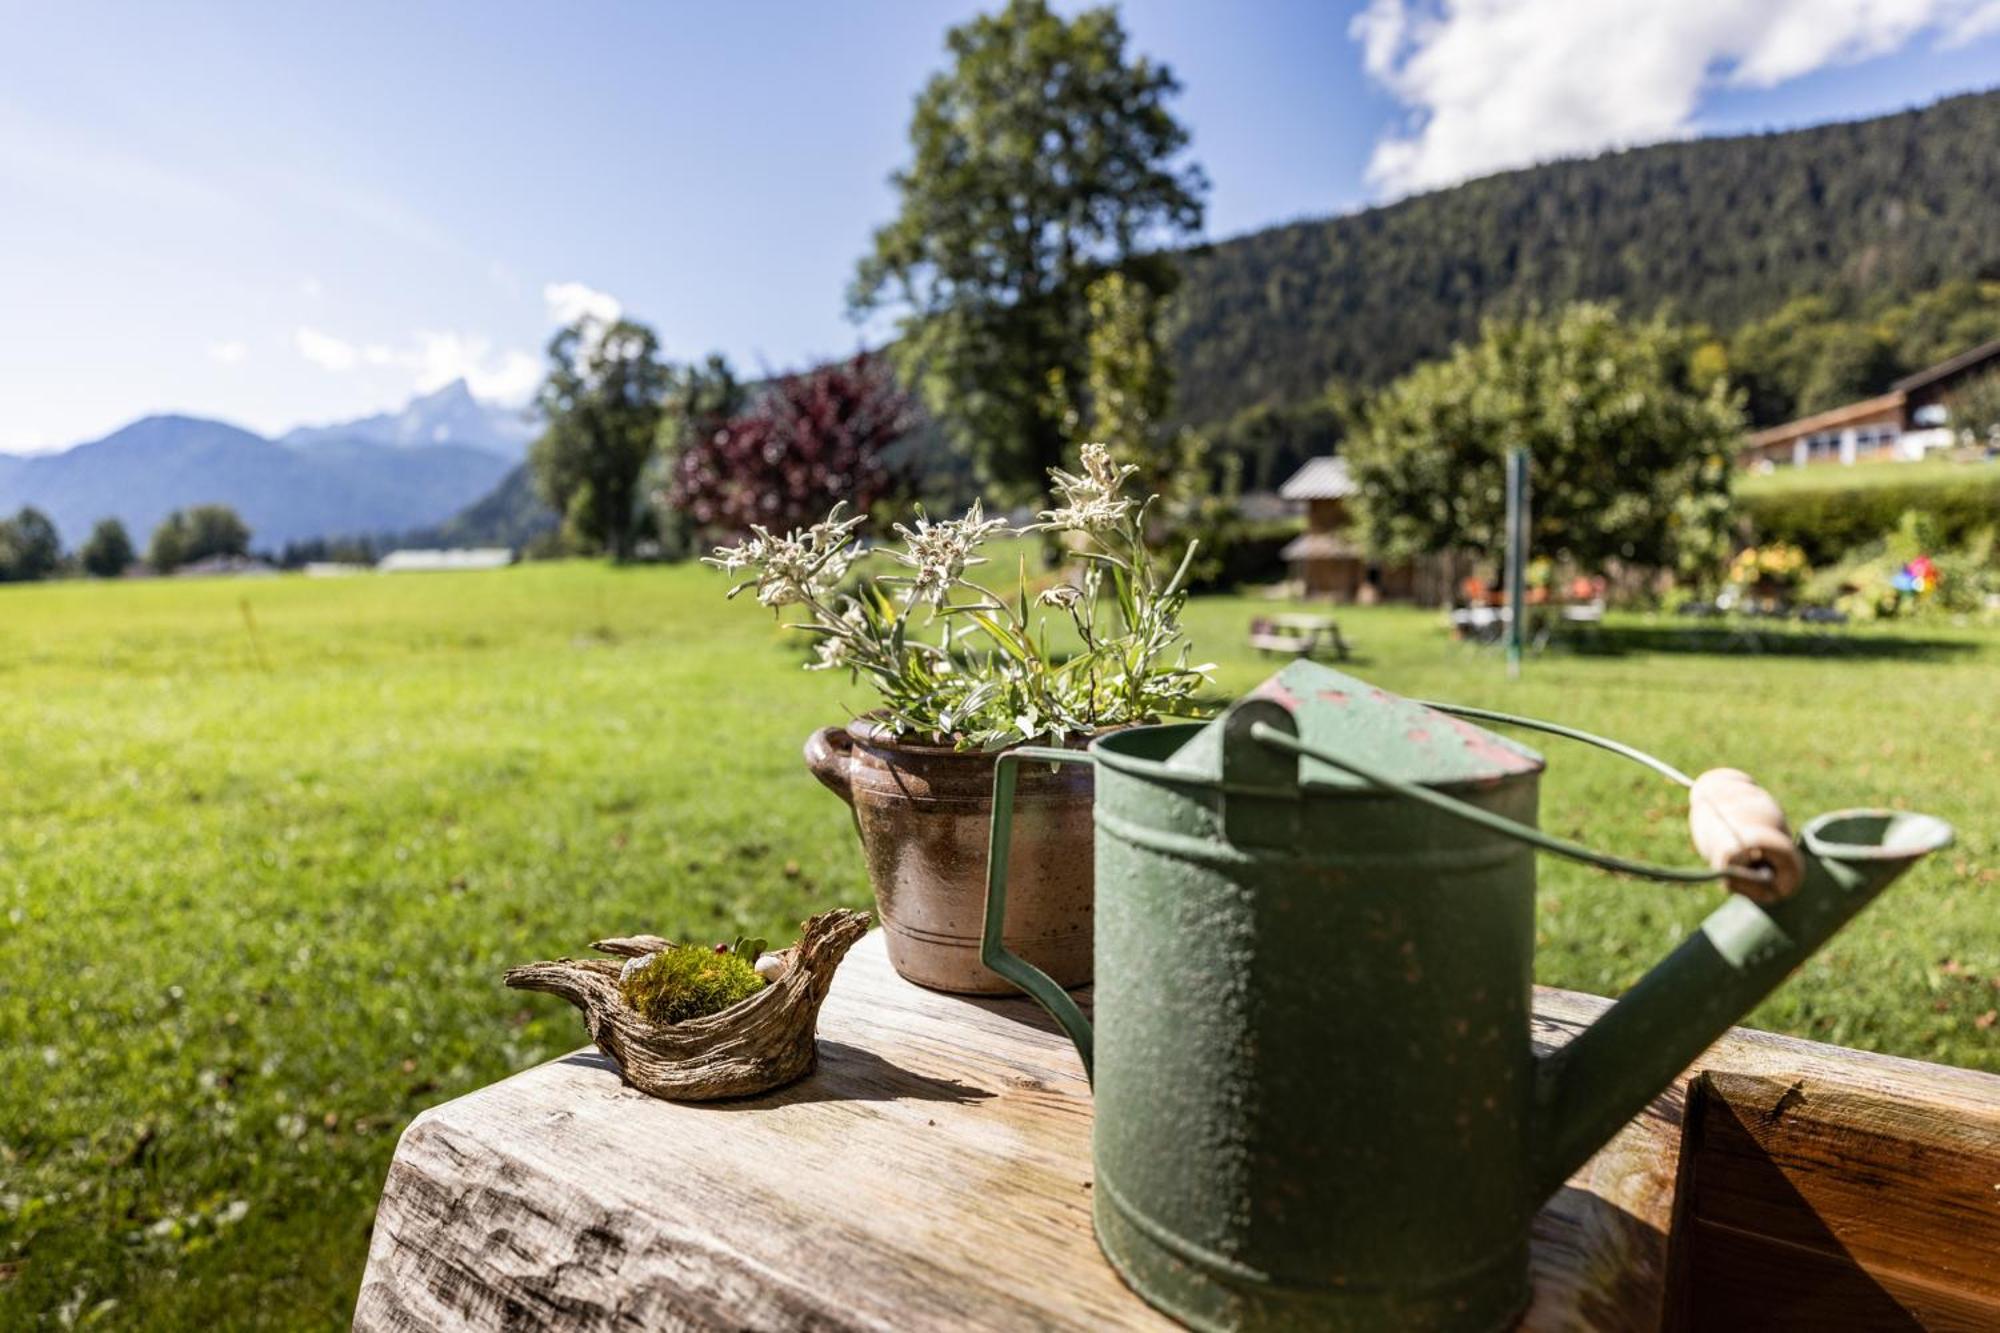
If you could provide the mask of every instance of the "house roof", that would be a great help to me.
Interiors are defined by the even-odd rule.
[[[1888,393],[1767,428],[1749,435],[1747,443],[1753,448],[1777,445],[1818,431],[1842,426],[1891,411],[1902,412],[1908,395],[1988,363],[2000,364],[2000,339],[1995,339],[1893,382]]]
[[[1753,433],[1748,438],[1749,446],[1756,447],[1779,443],[1807,434],[1890,412],[1900,412],[1904,404],[1905,393],[1899,388],[1890,393],[1848,404]]]
[[[1361,558],[1363,554],[1361,547],[1343,534],[1322,532],[1306,532],[1285,545],[1279,553],[1280,559],[1286,562],[1351,558]]]
[[[1357,490],[1345,460],[1336,455],[1311,459],[1281,487],[1280,495],[1287,500],[1314,500],[1346,498]]]
[[[1907,394],[1991,360],[2000,360],[2000,339],[1995,339],[1898,380],[1891,386],[1893,391]]]

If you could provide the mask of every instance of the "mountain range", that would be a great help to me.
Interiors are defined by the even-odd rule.
[[[52,454],[0,457],[0,515],[31,504],[53,519],[67,548],[79,545],[99,518],[117,517],[140,546],[168,511],[202,503],[227,503],[248,523],[258,550],[316,537],[379,534],[437,525],[491,491],[521,459],[537,428],[523,413],[477,400],[461,380],[412,400],[403,410],[348,422],[293,430],[274,440],[216,420],[174,415],[144,417],[101,439]]]

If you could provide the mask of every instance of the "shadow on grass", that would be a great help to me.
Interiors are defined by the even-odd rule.
[[[1692,624],[1648,626],[1610,626],[1562,632],[1553,639],[1549,648],[1581,656],[1615,657],[1641,653],[1729,656],[1769,656],[1934,661],[1977,652],[1977,645],[1963,641],[1804,627],[1785,627]]]

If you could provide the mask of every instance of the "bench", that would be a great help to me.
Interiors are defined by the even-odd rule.
[[[1264,654],[1278,654],[1304,658],[1316,657],[1324,650],[1330,650],[1340,662],[1349,660],[1350,650],[1336,622],[1330,616],[1284,615],[1254,618],[1251,623],[1248,641],[1250,647]]]
[[[485,1329],[1157,1330],[1175,1327],[1122,1286],[1091,1237],[1090,1096],[1075,1050],[1029,1000],[956,998],[919,989],[892,973],[878,931],[848,955],[822,1012],[818,1071],[766,1097],[703,1106],[662,1103],[623,1086],[611,1062],[591,1049],[564,1056],[422,1113],[402,1135],[382,1195],[353,1326],[368,1333]],[[1534,1298],[1521,1326],[1532,1329],[1826,1328],[1855,1313],[1871,1326],[2000,1327],[2000,1078],[1734,1029],[1558,1191],[1533,1222]],[[1538,1046],[1562,1045],[1607,1005],[1598,997],[1538,988],[1534,1004]]]

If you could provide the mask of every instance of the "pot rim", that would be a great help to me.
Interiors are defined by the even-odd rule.
[[[908,753],[958,758],[991,760],[999,755],[1026,745],[1047,744],[1044,740],[1018,741],[993,749],[961,749],[953,745],[903,740],[888,732],[882,721],[864,714],[847,723],[844,730],[853,741],[876,748]],[[1102,737],[1143,726],[1155,725],[1154,721],[1119,724],[1064,737],[1059,748],[1086,750]]]

